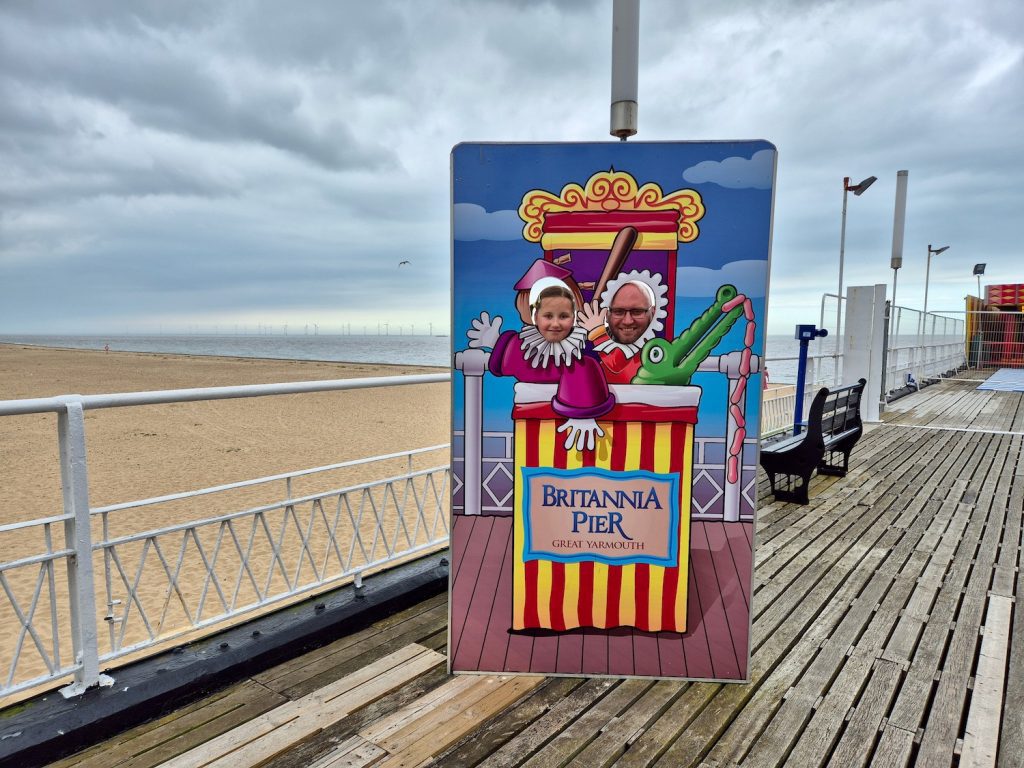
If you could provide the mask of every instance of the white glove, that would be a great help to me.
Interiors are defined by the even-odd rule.
[[[604,325],[607,314],[607,309],[599,309],[599,303],[596,299],[589,304],[584,304],[583,307],[577,314],[579,325],[589,333],[591,331]]]
[[[488,347],[493,348],[499,338],[502,321],[502,316],[496,316],[492,322],[487,311],[483,311],[479,318],[474,318],[471,323],[472,327],[466,334],[469,340],[469,347],[474,348]]]
[[[605,433],[595,419],[568,419],[563,425],[558,428],[557,432],[568,432],[564,446],[565,450],[570,450],[575,442],[576,450],[594,450],[596,443],[596,439],[604,437]]]

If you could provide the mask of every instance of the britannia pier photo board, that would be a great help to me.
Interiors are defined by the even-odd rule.
[[[460,144],[452,151],[452,467],[449,665],[452,671],[744,681],[748,676],[757,457],[776,151],[766,141],[641,143]]]

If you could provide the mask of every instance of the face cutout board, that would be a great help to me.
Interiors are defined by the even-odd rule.
[[[697,143],[459,144],[452,152],[453,473],[450,582],[449,667],[451,671],[743,681],[748,680],[757,456],[776,150],[765,141]]]

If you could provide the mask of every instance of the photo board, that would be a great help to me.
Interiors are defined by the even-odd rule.
[[[452,151],[452,466],[449,661],[450,671],[744,681],[749,677],[751,601],[757,461],[776,149],[766,141],[521,144],[459,144]]]

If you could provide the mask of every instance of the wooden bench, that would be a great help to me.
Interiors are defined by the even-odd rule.
[[[761,447],[760,464],[767,471],[775,499],[803,504],[809,504],[808,489],[810,478],[815,469],[823,475],[843,476],[847,473],[850,453],[863,432],[860,410],[860,403],[866,380],[861,378],[858,383],[833,390],[823,388],[817,392],[810,407],[806,428],[801,434]],[[777,482],[778,475],[786,476],[785,487],[781,487]],[[837,454],[843,457],[840,465]]]

